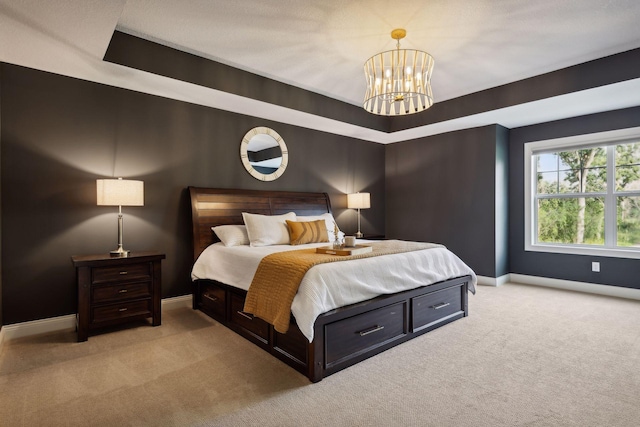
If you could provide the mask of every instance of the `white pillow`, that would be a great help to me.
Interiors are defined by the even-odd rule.
[[[329,242],[331,243],[335,240],[334,227],[335,222],[334,218],[331,213],[325,213],[321,215],[309,216],[297,216],[295,221],[302,222],[306,222],[315,221],[323,219],[325,220]],[[338,232],[340,239],[344,238],[344,233],[341,231]]]
[[[285,220],[296,221],[296,214],[292,212],[281,215],[263,215],[247,213],[242,213],[251,246],[255,247],[282,244],[289,244],[289,233]]]
[[[246,226],[242,225],[222,225],[220,226],[212,227],[212,229],[217,236],[224,245],[228,247],[233,246],[249,245],[250,241],[247,232]]]

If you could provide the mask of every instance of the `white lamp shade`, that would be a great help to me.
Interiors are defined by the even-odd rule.
[[[365,209],[370,208],[370,193],[366,192],[360,193],[353,193],[347,195],[347,207],[351,209]]]
[[[97,205],[108,206],[144,206],[144,188],[143,181],[135,180],[125,180],[121,179],[97,179]]]

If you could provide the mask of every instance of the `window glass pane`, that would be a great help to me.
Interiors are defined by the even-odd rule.
[[[557,165],[558,158],[557,153],[545,153],[537,156],[537,172],[544,172],[553,171],[557,170],[558,164]]]
[[[597,147],[587,150],[581,150],[588,154],[592,150],[594,151],[593,155],[593,159],[590,164],[585,167],[606,167],[607,161],[607,154],[606,147]]]
[[[616,167],[616,191],[640,191],[640,165],[629,165],[627,166],[620,166]]]
[[[580,170],[570,170],[566,171],[559,171],[559,193],[576,193],[580,192]]]
[[[629,165],[640,164],[640,143],[632,143],[628,144],[620,144],[616,146],[616,165],[621,166]]]
[[[553,194],[557,193],[557,172],[543,172],[538,173],[537,194]]]
[[[607,184],[606,179],[606,167],[594,167],[585,170],[586,181],[586,187],[583,192],[606,192],[606,188]]]
[[[616,146],[616,191],[636,191],[640,190],[640,143],[632,143],[630,144],[620,144]]]
[[[576,169],[577,164],[578,164],[576,151],[566,151],[558,153],[559,159],[559,170],[563,170]]]
[[[585,198],[547,199],[538,199],[538,243],[554,243],[600,245],[604,245],[604,197],[587,197]]]
[[[617,246],[636,247],[640,248],[640,197],[617,197]]]
[[[602,147],[595,147],[593,148],[558,152],[560,175],[559,193],[601,192],[606,190],[606,149]]]

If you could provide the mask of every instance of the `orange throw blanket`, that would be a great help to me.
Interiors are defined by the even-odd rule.
[[[273,325],[277,332],[286,333],[289,327],[291,312],[291,305],[306,272],[315,265],[330,262],[344,261],[432,248],[443,246],[438,244],[390,240],[366,244],[372,247],[372,251],[367,253],[349,256],[341,256],[316,253],[315,248],[275,253],[264,257],[260,263],[248,291],[243,310],[260,318]]]

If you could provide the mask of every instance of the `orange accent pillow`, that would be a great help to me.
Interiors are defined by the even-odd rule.
[[[320,220],[308,222],[302,222],[286,220],[289,233],[290,241],[290,245],[298,245],[310,243],[329,242],[325,220]]]

